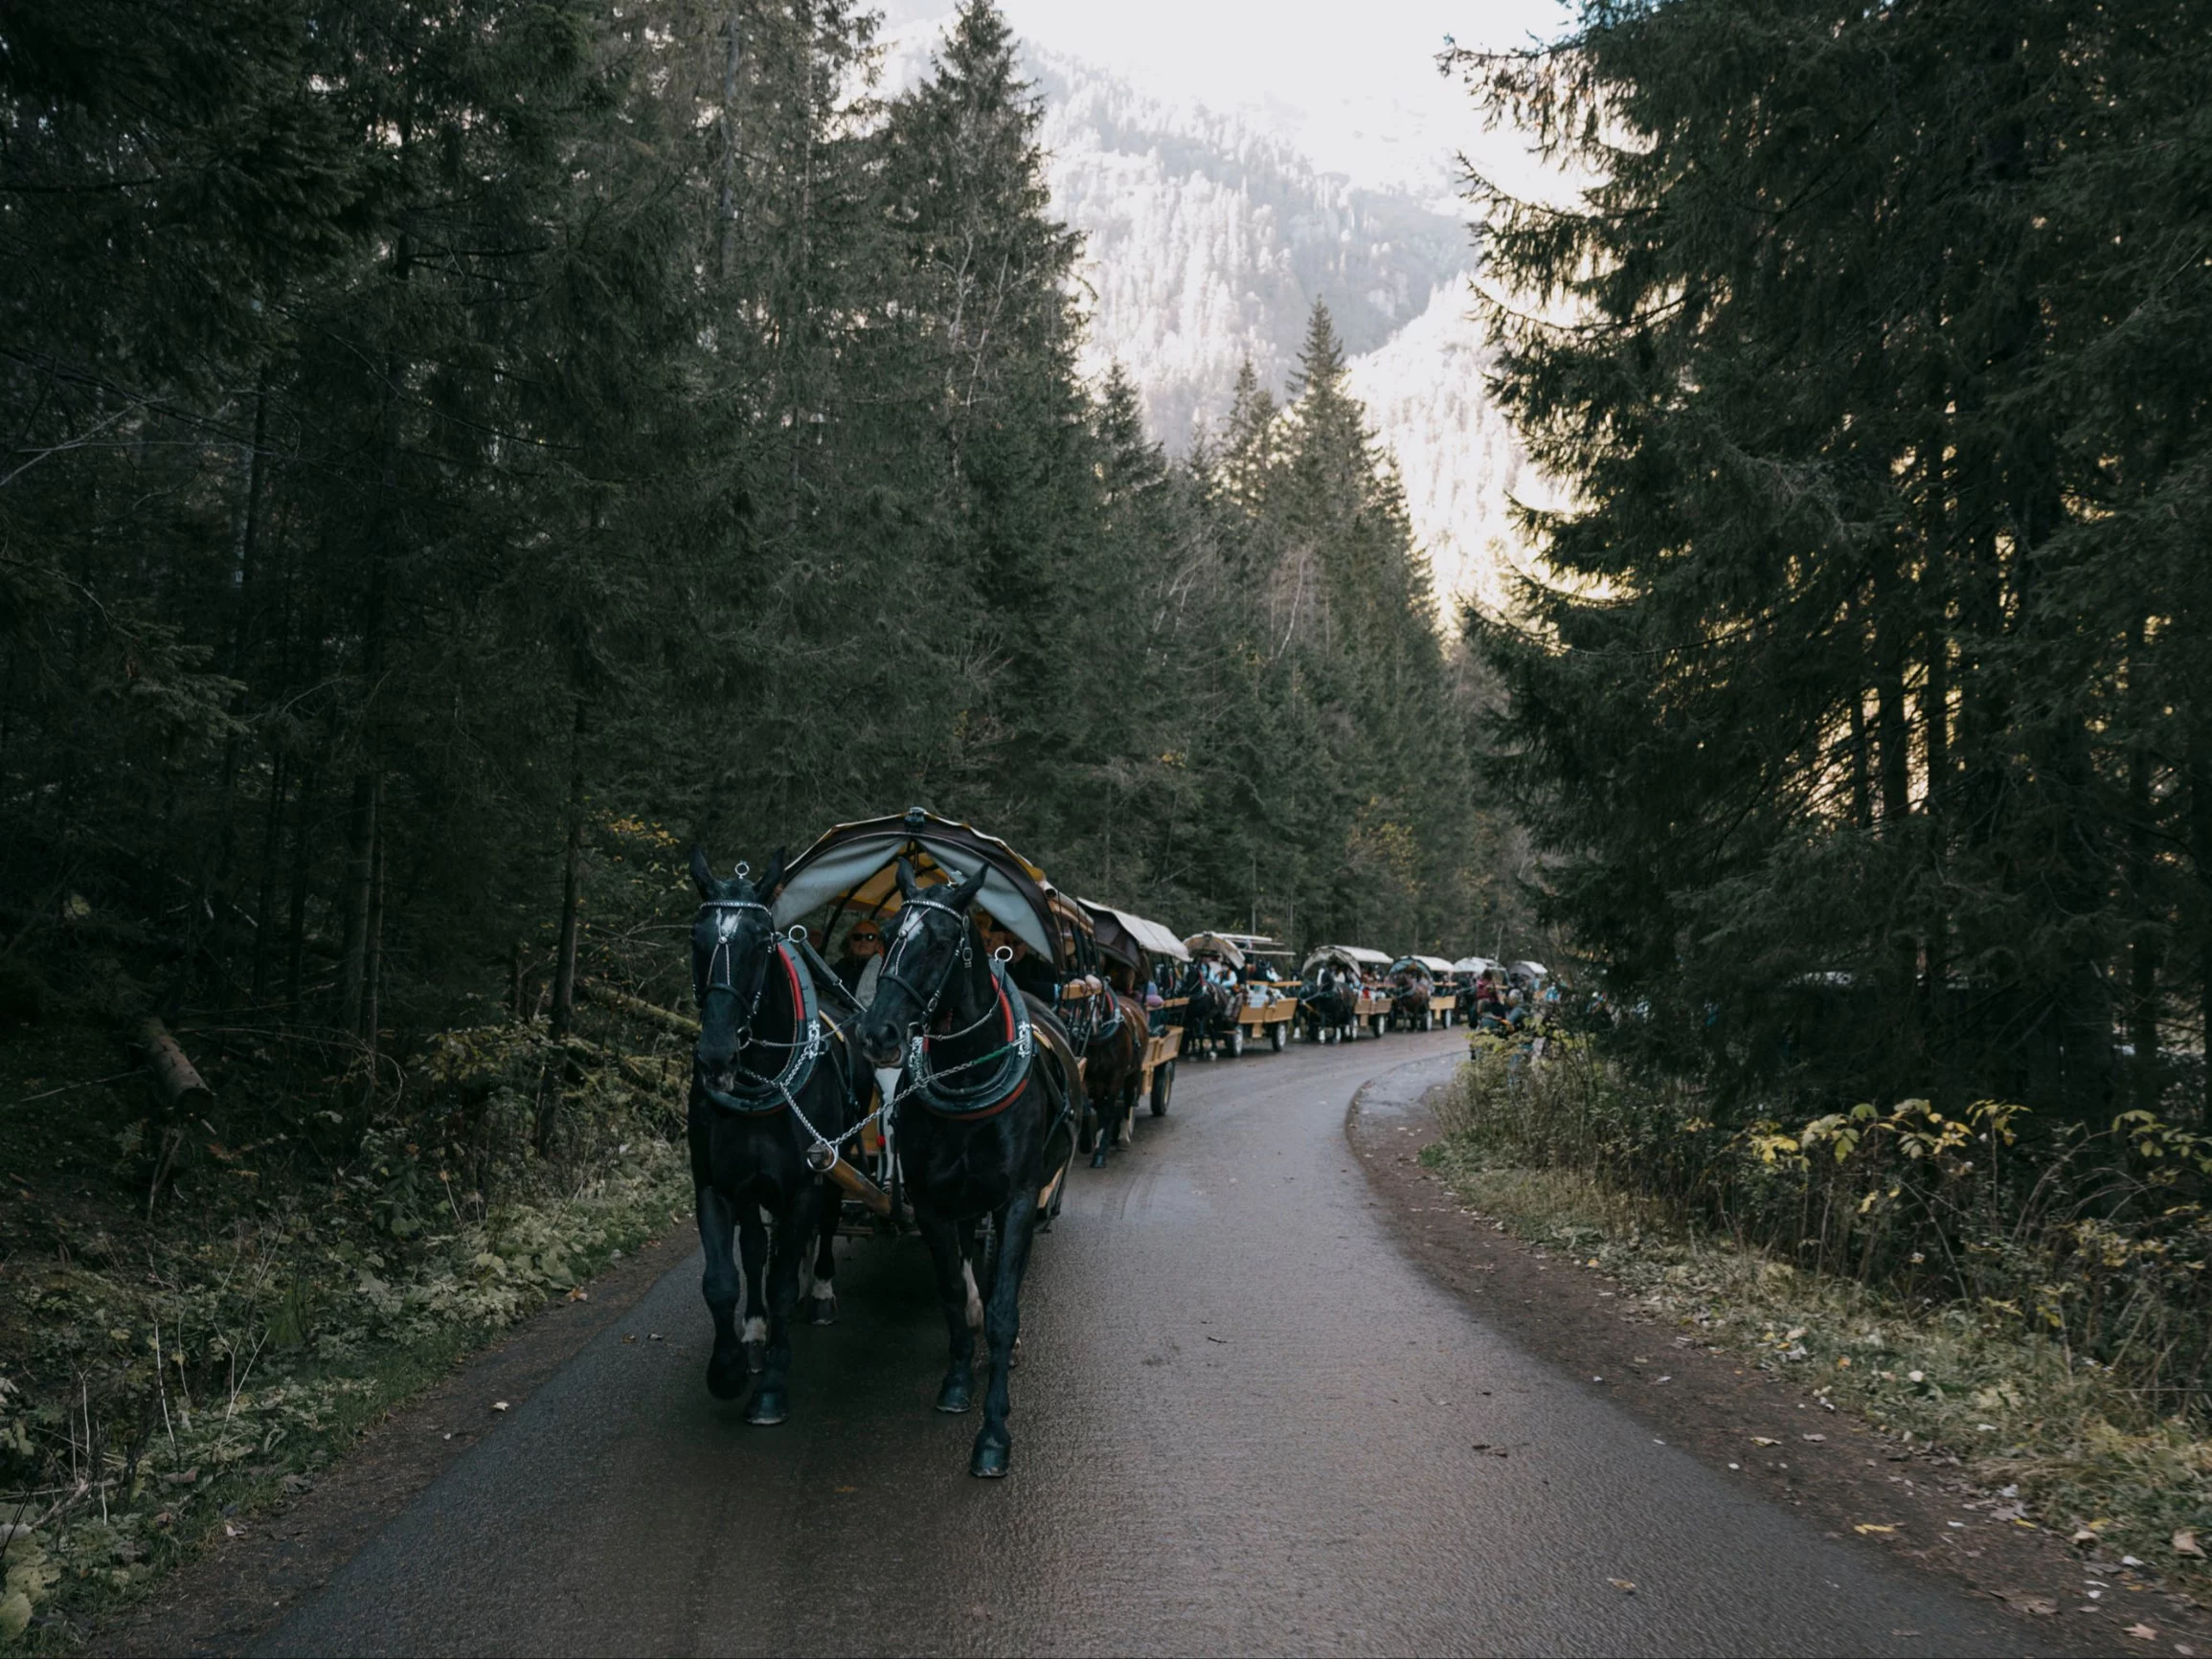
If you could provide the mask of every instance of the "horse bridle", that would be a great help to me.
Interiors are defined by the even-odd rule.
[[[709,957],[706,973],[697,989],[702,1014],[708,994],[720,989],[735,999],[739,997],[733,979],[732,930],[718,928],[716,940]],[[756,911],[770,919],[770,934],[773,939],[773,914],[768,906],[753,900],[709,899],[701,901],[700,911]],[[752,1023],[766,989],[768,975],[764,966],[760,980],[741,1021],[737,1042],[739,1053],[753,1044]]]
[[[917,934],[917,930],[906,926],[909,915],[923,909],[936,910],[954,918],[959,929],[959,940],[957,966],[963,968],[973,965],[972,934],[963,912],[952,907],[933,900],[910,899],[902,906],[900,928],[886,954],[885,963],[878,976],[878,990],[886,982],[897,985],[924,1006],[919,1023],[925,1030],[953,978],[956,962],[949,962],[934,992],[925,997],[920,987],[899,970],[900,953]]]

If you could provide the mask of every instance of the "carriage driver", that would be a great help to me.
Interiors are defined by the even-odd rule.
[[[846,935],[844,952],[832,970],[840,981],[864,1008],[871,1002],[884,961],[882,934],[879,924],[873,918],[864,918],[854,924]]]
[[[988,949],[995,953],[1003,947],[1010,952],[1006,972],[1016,986],[1050,1005],[1057,1003],[1060,989],[1051,966],[1037,956],[1027,944],[986,912],[979,910],[976,914]]]

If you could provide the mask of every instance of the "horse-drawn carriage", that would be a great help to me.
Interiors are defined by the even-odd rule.
[[[1452,965],[1441,958],[1410,953],[1391,963],[1388,975],[1392,1004],[1389,1022],[1394,1028],[1427,1031],[1439,1022],[1448,1027],[1457,999],[1450,983]]]
[[[1381,1036],[1392,1005],[1388,988],[1381,985],[1375,975],[1392,960],[1383,953],[1353,946],[1324,945],[1310,953],[1300,970],[1299,1007],[1308,1042],[1354,1041],[1364,1025],[1373,1036]]]
[[[1113,989],[1138,999],[1146,988],[1172,982],[1173,975],[1163,971],[1166,964],[1188,963],[1190,954],[1180,938],[1159,923],[1089,900],[1080,901],[1093,922],[1096,950]],[[1160,1010],[1148,1013],[1142,1056],[1137,1075],[1137,1096],[1147,1100],[1152,1116],[1164,1116],[1171,1101],[1177,1059],[1184,1036],[1180,998],[1162,998]]]
[[[844,941],[864,921],[886,932],[912,900],[901,881],[903,863],[919,898],[940,887],[981,880],[969,905],[985,936],[1004,936],[1004,978],[1048,1004],[1058,1002],[1061,987],[1095,978],[1099,963],[1090,913],[1052,886],[1043,871],[1002,840],[914,808],[903,815],[833,826],[787,866],[772,905],[775,924],[829,944]],[[896,1091],[900,1078],[878,1075],[878,1110],[856,1138],[851,1167],[868,1184],[856,1186],[840,1167],[829,1172],[846,1190],[844,1231],[908,1230],[914,1225],[896,1155],[896,1114],[880,1112],[887,1089]],[[1066,1148],[1050,1160],[1052,1174],[1039,1191],[1039,1214],[1047,1220],[1057,1214],[1077,1137],[1088,1139],[1096,1124],[1083,1081],[1083,1057],[1067,1055],[1073,1120],[1055,1132]]]
[[[1242,1018],[1247,1006],[1245,980],[1248,963],[1242,947],[1230,935],[1207,930],[1183,939],[1190,963],[1176,990],[1183,1003],[1184,1054],[1211,1059],[1218,1053],[1232,1058],[1242,1054],[1249,1031]]]
[[[1273,937],[1253,933],[1219,932],[1209,935],[1234,947],[1245,958],[1235,1020],[1243,1032],[1243,1045],[1267,1044],[1275,1053],[1283,1051],[1295,1027],[1299,987],[1289,950]]]

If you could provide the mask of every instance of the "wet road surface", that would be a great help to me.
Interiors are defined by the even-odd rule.
[[[917,1241],[841,1244],[841,1324],[799,1333],[790,1422],[756,1430],[702,1384],[710,1334],[693,1255],[375,1537],[266,1642],[268,1653],[997,1652],[1985,1653],[2020,1650],[2022,1628],[1731,1487],[1572,1379],[1522,1353],[1418,1272],[1390,1244],[1342,1132],[1350,1096],[1367,1079],[1370,1112],[1409,1105],[1464,1051],[1456,1031],[1182,1066],[1170,1116],[1140,1121],[1134,1147],[1100,1173],[1078,1167],[1062,1219],[1038,1244],[1025,1299],[1024,1360],[1014,1379],[1014,1474],[988,1484],[964,1473],[975,1422],[932,1411],[944,1340]]]

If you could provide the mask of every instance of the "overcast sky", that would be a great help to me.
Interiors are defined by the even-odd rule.
[[[1433,61],[1449,34],[1464,45],[1502,47],[1556,36],[1572,19],[1561,0],[998,0],[1018,34],[1041,46],[1116,70],[1146,93],[1259,114],[1325,168],[1350,173],[1358,182],[1441,189],[1448,177],[1447,158],[1454,147],[1487,149],[1463,92],[1441,78]],[[894,0],[885,8],[892,24],[949,12],[947,0]]]

